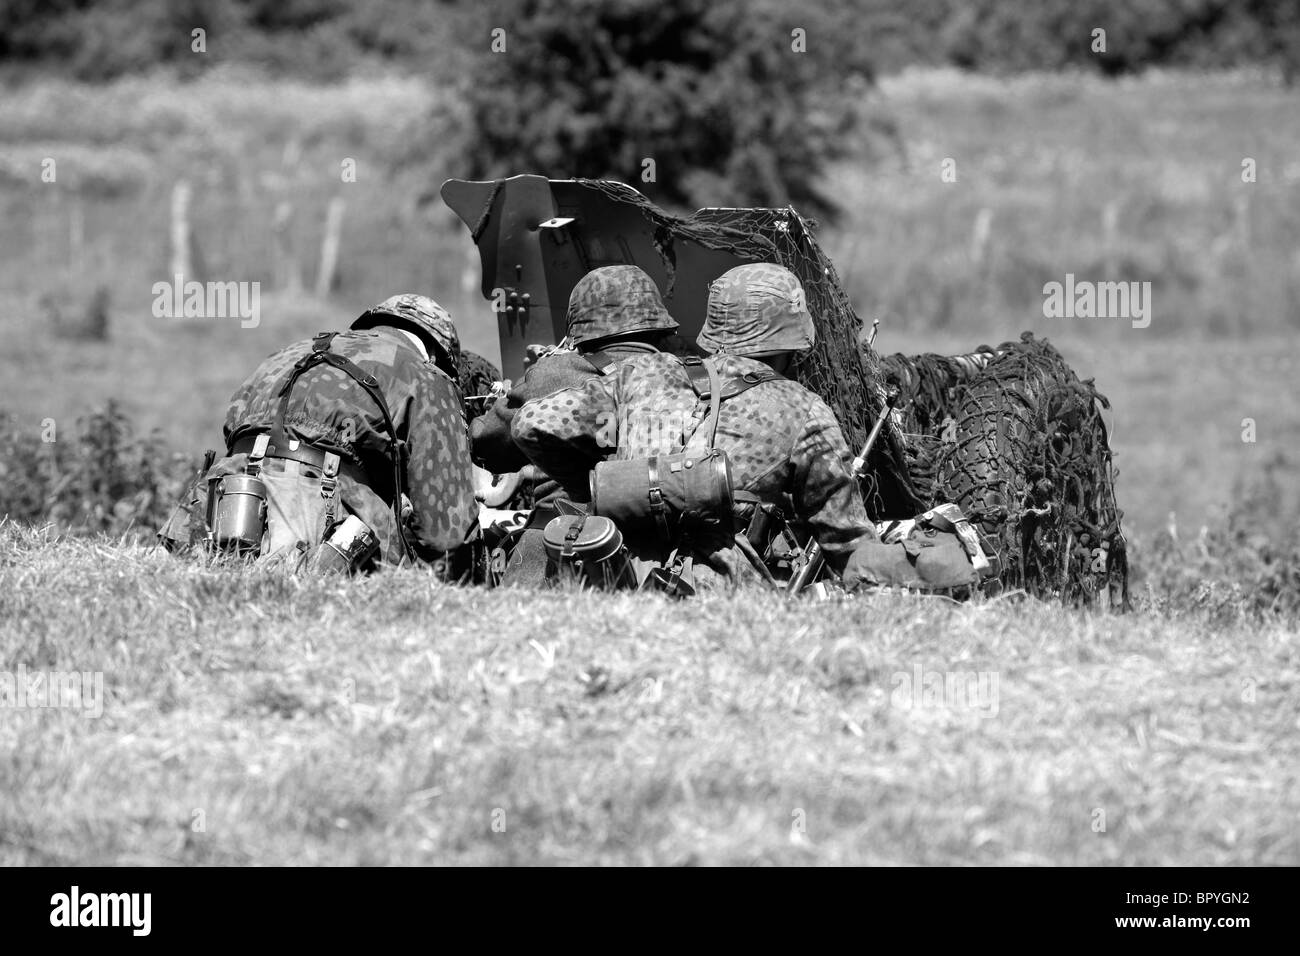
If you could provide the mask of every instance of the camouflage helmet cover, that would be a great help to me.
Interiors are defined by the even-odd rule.
[[[811,348],[815,340],[815,329],[799,279],[786,268],[772,263],[756,263],[734,267],[711,283],[705,322],[697,340],[699,347],[711,354],[758,355],[780,352],[802,352]]]
[[[568,336],[575,345],[589,344],[613,337],[648,331],[673,331],[679,327],[664,306],[659,291],[651,277],[640,268],[632,265],[614,265],[595,269],[582,277],[571,292],[567,314]]]
[[[350,329],[361,330],[384,326],[406,329],[418,335],[429,348],[430,358],[455,380],[461,360],[461,351],[458,334],[448,311],[430,298],[418,294],[406,293],[392,296],[366,311],[351,324]]]

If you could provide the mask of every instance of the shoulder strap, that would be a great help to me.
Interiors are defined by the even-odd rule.
[[[710,407],[707,418],[709,423],[706,446],[708,450],[713,451],[722,397],[722,389],[719,375],[713,364],[705,362],[704,366],[708,376]]]
[[[724,388],[724,398],[734,397],[753,387],[769,382],[785,380],[785,376],[769,368],[747,372],[740,376],[730,379]]]
[[[389,455],[399,465],[403,445],[398,436],[389,410],[376,378],[345,357],[330,351],[331,343],[337,332],[325,332],[316,336],[313,341],[313,351],[295,364],[278,393],[279,403],[272,429],[273,442],[285,434],[284,423],[293,387],[301,376],[319,364],[327,364],[345,373],[366,392],[379,409],[389,441]]]
[[[583,354],[583,356],[592,367],[599,373],[603,375],[608,374],[609,370],[616,360],[615,358],[602,351],[596,351]]]
[[[709,426],[708,449],[713,449],[721,402],[736,397],[751,388],[770,381],[783,380],[784,376],[771,369],[761,369],[722,379],[712,362],[693,357],[685,357],[680,360],[694,390],[699,397],[710,399],[710,408],[707,419]]]
[[[695,357],[687,356],[679,360],[689,379],[693,389],[699,397],[708,399],[710,406],[707,415],[685,439],[684,448],[705,421],[709,423],[707,445],[708,450],[713,450],[722,397],[722,387],[720,377],[713,364]]]
[[[771,369],[763,368],[721,380],[720,395],[724,401],[741,394],[751,388],[771,381],[784,380],[784,376]],[[708,395],[708,377],[703,363],[700,359],[685,358],[681,360],[690,378],[692,387],[701,398]]]
[[[698,396],[703,397],[708,396],[710,378],[703,360],[694,356],[683,356],[678,359],[689,379],[691,386]]]

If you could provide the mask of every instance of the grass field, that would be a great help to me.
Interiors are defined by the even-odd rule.
[[[1096,617],[1038,604],[965,606],[896,596],[789,606],[762,594],[687,603],[560,593],[516,597],[430,584],[416,573],[394,573],[349,585],[183,565],[158,552],[87,541],[60,542],[0,528],[0,651],[16,668],[103,672],[103,716],[95,720],[74,709],[2,710],[5,746],[0,762],[0,863],[723,863],[1294,864],[1300,861],[1300,674],[1291,622],[1216,621],[1186,613]],[[946,698],[929,693],[931,674],[955,683]],[[982,674],[979,693],[962,694],[955,679]]]
[[[102,674],[102,717],[67,708],[0,707],[0,863],[1178,863],[1208,865],[1300,863],[1300,661],[1295,614],[1255,614],[1245,580],[1225,586],[1215,537],[1239,490],[1272,474],[1277,485],[1254,515],[1280,541],[1296,528],[1300,285],[1300,138],[1294,96],[1249,75],[1157,75],[1114,83],[1072,76],[996,81],[933,71],[892,78],[864,105],[860,154],[827,177],[847,210],[822,236],[862,316],[882,319],[881,350],[957,352],[1031,332],[1047,337],[1110,398],[1120,497],[1136,561],[1138,613],[1120,618],[1009,600],[970,606],[892,596],[787,605],[765,594],[682,603],[561,593],[511,595],[432,585],[412,571],[343,584],[183,563],[130,542],[0,525],[0,702],[6,674]],[[215,445],[229,392],[263,355],[407,286],[452,303],[468,347],[495,352],[487,305],[463,285],[469,239],[448,212],[420,208],[411,197],[452,174],[434,149],[405,164],[438,97],[415,81],[375,78],[329,88],[219,74],[177,88],[129,79],[93,91],[50,81],[11,91],[0,107],[0,411],[34,433],[51,417],[65,436],[78,416],[116,396],[137,424],[187,452]],[[326,201],[347,200],[343,263],[337,288],[321,299],[267,287],[259,327],[153,319],[150,287],[165,276],[169,185],[182,171],[194,180],[198,244],[210,278],[271,281],[271,208],[289,198],[309,286]],[[1154,282],[1152,326],[1044,319],[1041,286],[1065,276]],[[93,342],[60,335],[53,314],[75,321],[97,288],[109,292],[109,338]],[[62,185],[44,190],[32,171],[57,156]],[[339,185],[338,163],[358,157],[359,182]],[[1258,160],[1258,183],[1240,182],[1242,157]],[[926,674],[948,679],[944,696],[927,698]],[[940,181],[942,159],[956,159],[957,182]]]

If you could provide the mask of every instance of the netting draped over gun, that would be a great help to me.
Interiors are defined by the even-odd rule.
[[[797,594],[817,579],[824,566],[824,558],[821,547],[814,538],[810,538],[804,550],[803,558],[788,582],[787,589],[790,594]],[[866,463],[871,450],[898,401],[899,393],[896,388],[891,388],[886,391],[886,399],[879,415],[875,421],[861,451],[853,461],[850,470],[854,482],[858,482],[866,472]]]

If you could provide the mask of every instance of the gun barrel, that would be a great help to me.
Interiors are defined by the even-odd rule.
[[[797,594],[814,581],[824,566],[824,556],[820,545],[815,539],[811,539],[805,549],[804,563],[789,581],[787,585],[788,593]]]
[[[866,461],[897,400],[897,391],[892,390],[886,395],[886,400],[879,415],[875,421],[861,451],[852,463],[851,470],[854,479],[860,478],[865,473]]]

